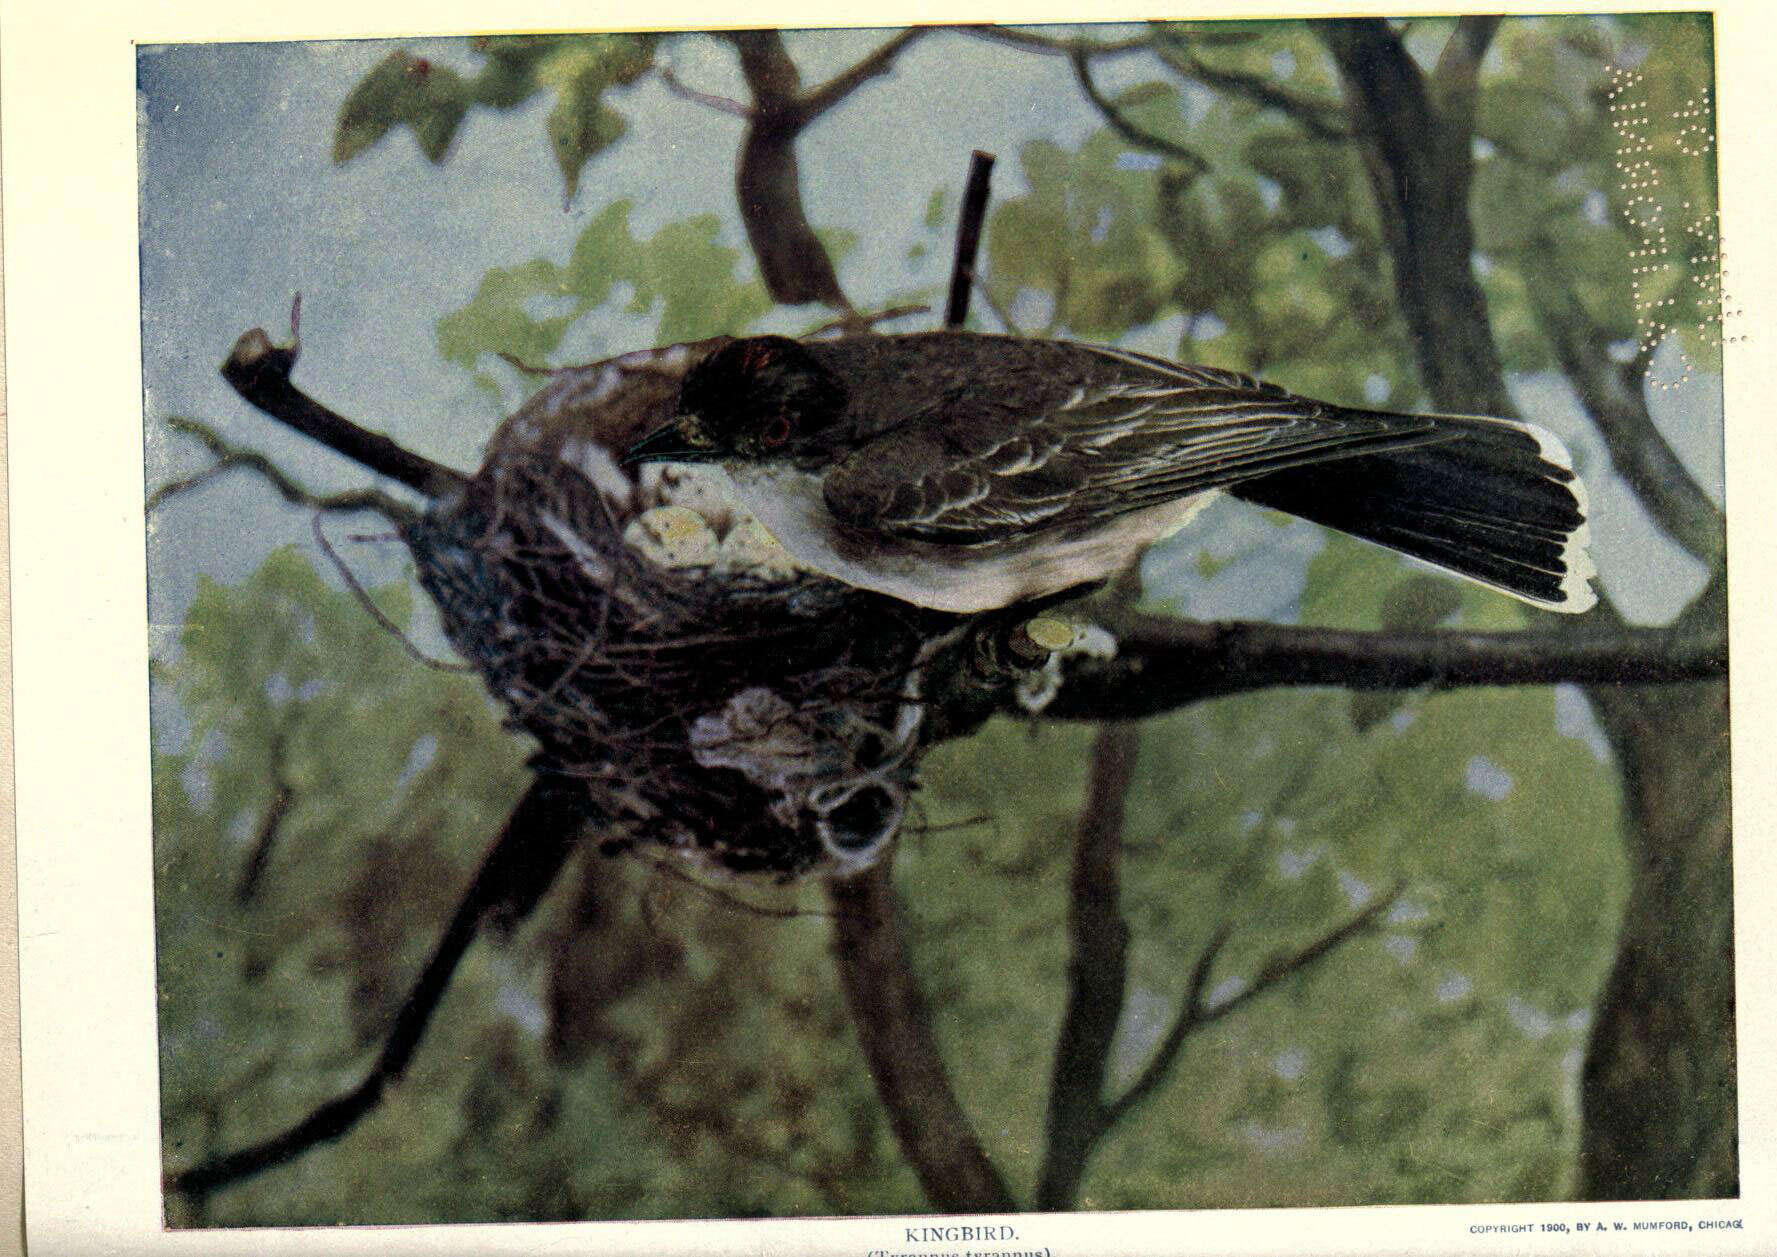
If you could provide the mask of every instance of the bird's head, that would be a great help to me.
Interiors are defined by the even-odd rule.
[[[766,336],[733,341],[693,367],[683,382],[674,419],[630,446],[621,460],[626,464],[653,461],[819,461],[824,443],[821,436],[829,433],[845,411],[846,388],[804,345],[786,337]]]

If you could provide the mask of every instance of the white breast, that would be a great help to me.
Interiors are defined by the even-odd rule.
[[[983,546],[955,547],[875,538],[852,531],[847,539],[826,507],[818,475],[787,469],[768,469],[745,463],[726,468],[737,501],[757,518],[788,552],[806,565],[843,582],[934,609],[963,613],[983,611],[1115,576],[1136,559],[1148,546],[1180,529],[1205,505],[1214,493],[1203,493],[1109,519],[1101,528],[1064,538],[1035,531]]]

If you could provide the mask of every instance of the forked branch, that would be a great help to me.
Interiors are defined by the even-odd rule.
[[[259,1143],[169,1174],[166,1188],[195,1198],[288,1162],[314,1146],[342,1137],[379,1104],[388,1088],[402,1078],[463,955],[485,926],[508,929],[532,910],[570,855],[583,826],[593,818],[592,804],[580,782],[540,775],[520,800],[486,857],[402,1006],[375,1062],[358,1087],[321,1105],[291,1127]]]

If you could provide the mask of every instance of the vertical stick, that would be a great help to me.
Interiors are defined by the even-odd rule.
[[[958,226],[955,255],[944,322],[946,328],[961,328],[966,318],[974,277],[974,271],[988,199],[991,172],[995,159],[993,155],[977,150],[972,153],[970,169]]]

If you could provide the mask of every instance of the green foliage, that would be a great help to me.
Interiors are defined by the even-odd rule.
[[[1224,920],[1237,927],[1216,978],[1253,974],[1265,956],[1305,943],[1350,911],[1353,896],[1403,877],[1410,890],[1385,935],[1362,939],[1191,1043],[1173,1082],[1108,1140],[1093,1166],[1083,1208],[1548,1198],[1561,1192],[1575,1134],[1571,1064],[1625,890],[1612,775],[1581,743],[1554,739],[1547,691],[1405,696],[1393,719],[1359,724],[1338,692],[1259,693],[1149,724],[1127,827],[1124,906],[1133,930],[1132,1001],[1112,1075],[1121,1086],[1144,1058],[1204,938]],[[922,1199],[877,1108],[830,965],[828,924],[817,889],[698,888],[649,864],[584,857],[513,942],[472,950],[406,1080],[357,1131],[174,1219],[216,1225],[919,1211]],[[292,552],[281,552],[239,589],[205,585],[161,680],[191,719],[191,738],[156,762],[156,861],[166,1146],[172,1165],[264,1136],[355,1082],[522,781],[521,751],[470,679],[426,670]],[[1034,1178],[1066,956],[1066,877],[1089,730],[1001,725],[935,753],[899,869],[915,957],[961,1097],[1014,1184]],[[1304,605],[1331,622],[1364,626],[1450,607],[1447,595],[1372,547],[1341,541],[1316,560]],[[281,779],[292,797],[253,895],[239,893]],[[1517,614],[1492,594],[1467,592],[1447,615],[1489,627]],[[1499,798],[1464,783],[1478,755],[1510,784]],[[404,623],[407,600],[393,587],[376,593],[384,612]]]
[[[1267,957],[1308,943],[1400,878],[1408,889],[1387,923],[1189,1042],[1172,1082],[1107,1139],[1086,1180],[1084,1208],[1220,1207],[1556,1198],[1565,1192],[1577,1136],[1574,1068],[1627,888],[1613,772],[1578,741],[1554,737],[1551,693],[1533,690],[1400,696],[1396,717],[1361,726],[1340,692],[1269,692],[1225,700],[1147,724],[1125,832],[1124,907],[1132,932],[1130,993],[1113,1061],[1113,1088],[1128,1084],[1174,1012],[1200,948],[1221,923],[1235,930],[1211,983],[1252,977]],[[941,1009],[940,1030],[960,1094],[1013,1182],[1030,1182],[1040,1158],[1043,1111],[1067,957],[1065,890],[1090,730],[1002,725],[927,760],[923,800],[935,827],[987,814],[989,822],[913,840],[900,862],[921,972]],[[1421,618],[1450,602],[1379,550],[1352,542],[1332,546],[1311,571],[1307,601],[1332,622],[1368,627],[1414,603]],[[1483,590],[1449,612],[1471,627],[1517,614]]]
[[[1370,376],[1381,376],[1391,394],[1411,377],[1410,361],[1394,309],[1367,183],[1355,152],[1310,137],[1243,98],[1221,95],[1195,107],[1173,82],[1157,81],[1128,89],[1117,102],[1132,123],[1173,143],[1185,143],[1211,160],[1207,173],[1189,173],[1106,128],[1069,153],[1046,141],[1032,142],[1020,156],[1031,192],[1001,203],[991,216],[987,247],[995,283],[1045,292],[1055,301],[1051,332],[1110,340],[1172,312],[1188,316],[1175,352],[1185,360],[1266,373],[1297,389],[1334,399],[1361,400]],[[1285,24],[1267,39],[1242,43],[1243,55],[1265,63],[1286,52],[1297,67],[1317,66],[1325,56],[1297,24]],[[1301,67],[1306,90],[1327,91]],[[1218,333],[1197,339],[1212,314]]]
[[[486,60],[482,69],[470,78],[405,51],[392,52],[353,89],[342,106],[334,142],[333,159],[343,164],[380,141],[391,130],[403,125],[412,130],[424,154],[434,163],[443,161],[464,118],[472,107],[511,110],[545,89],[554,91],[556,103],[545,125],[564,181],[566,203],[574,200],[583,168],[594,156],[621,138],[628,126],[623,117],[604,103],[607,92],[635,81],[652,66],[657,35],[645,33],[490,37],[473,40],[471,48]]]
[[[1502,69],[1482,81],[1476,131],[1490,146],[1477,160],[1473,196],[1478,249],[1495,264],[1482,275],[1497,336],[1514,368],[1531,371],[1554,365],[1537,317],[1573,317],[1553,303],[1546,277],[1552,267],[1573,290],[1579,314],[1613,340],[1650,344],[1670,329],[1678,332],[1688,360],[1701,370],[1719,370],[1719,265],[1713,106],[1709,91],[1713,57],[1707,15],[1668,15],[1657,18],[1507,22],[1496,41]]]
[[[410,128],[428,160],[441,162],[468,107],[470,92],[466,80],[446,67],[435,67],[427,60],[398,50],[379,63],[349,95],[341,110],[333,151],[334,162],[344,163],[381,140],[388,131],[401,124]]]
[[[175,1225],[317,1224],[916,1210],[919,1190],[895,1153],[832,982],[826,918],[757,916],[727,891],[698,890],[643,863],[587,856],[512,942],[471,950],[406,1078],[350,1136],[211,1198],[200,1216],[175,1202]],[[524,786],[523,752],[473,678],[422,668],[347,595],[330,590],[297,552],[281,551],[236,589],[205,583],[180,634],[180,657],[157,678],[191,723],[185,746],[156,756],[155,854],[164,1145],[170,1167],[265,1138],[358,1082],[486,847]],[[820,903],[819,893],[742,889],[775,912]],[[376,591],[383,612],[404,625],[411,605],[404,589]],[[269,853],[249,892],[246,873],[261,845]],[[280,820],[275,800],[280,780],[289,792]]]
[[[650,239],[637,239],[629,225],[634,203],[623,199],[609,204],[583,229],[564,266],[541,257],[514,267],[491,269],[468,305],[439,319],[439,348],[444,357],[473,370],[484,354],[504,354],[530,365],[547,365],[569,329],[582,318],[613,301],[625,285],[629,294],[621,309],[636,316],[656,313],[656,343],[673,343],[744,329],[771,308],[770,300],[757,280],[743,280],[735,274],[741,253],[719,241],[720,222],[713,214],[663,225]]]

